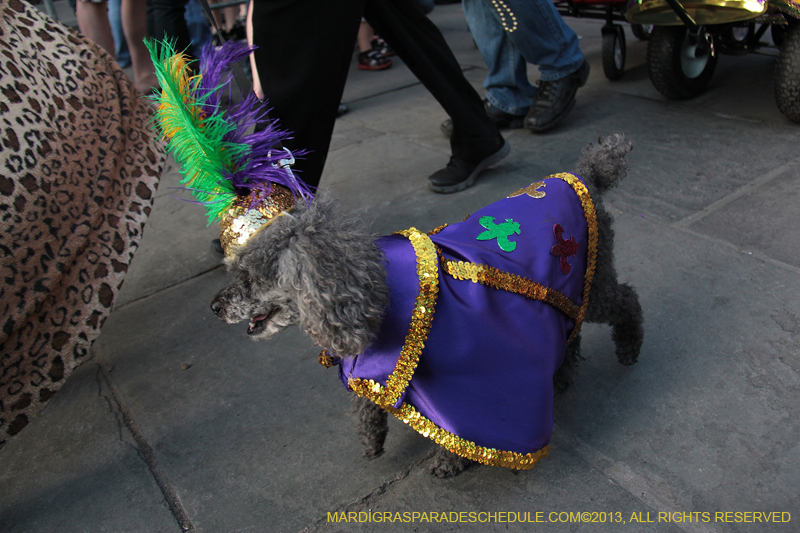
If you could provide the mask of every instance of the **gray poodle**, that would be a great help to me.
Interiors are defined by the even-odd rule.
[[[248,335],[254,340],[266,340],[289,325],[299,323],[312,339],[337,361],[347,360],[366,351],[379,335],[390,304],[390,290],[387,281],[387,261],[374,236],[358,221],[336,211],[334,201],[322,192],[309,206],[300,202],[290,216],[283,216],[255,235],[226,260],[227,269],[234,275],[234,281],[218,293],[211,305],[215,314],[228,324],[249,320]],[[597,246],[595,271],[583,320],[611,325],[618,361],[625,366],[636,362],[643,341],[642,312],[634,287],[618,282],[614,264],[612,219],[603,207],[602,194],[625,176],[627,163],[625,157],[632,147],[621,135],[612,135],[584,149],[573,173],[582,178],[594,205],[597,223]],[[387,411],[396,414],[395,404],[368,399],[354,394],[354,410],[358,434],[368,459],[382,454],[387,430]],[[580,336],[577,330],[560,347],[564,362],[547,373],[549,395],[567,389],[580,358]],[[456,475],[474,461],[441,447],[433,460],[431,472],[440,477]],[[489,228],[487,217],[483,216],[480,223]],[[439,250],[438,259],[443,262],[445,258]],[[501,292],[487,286],[486,291]],[[555,238],[563,242],[558,231]]]

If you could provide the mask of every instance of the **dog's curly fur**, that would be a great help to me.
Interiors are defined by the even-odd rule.
[[[317,344],[341,356],[360,354],[376,335],[389,299],[381,253],[375,243],[375,238],[358,221],[338,213],[334,201],[323,192],[309,205],[300,204],[291,215],[282,216],[253,237],[225,263],[236,279],[214,298],[211,309],[228,324],[251,318],[249,333],[254,340],[264,340],[290,325],[298,322]],[[613,238],[612,219],[603,207],[602,194],[625,176],[627,164],[625,157],[632,147],[620,133],[599,140],[598,144],[586,146],[573,172],[582,177],[595,205],[598,228],[597,262],[585,321],[611,324],[618,361],[625,365],[635,364],[643,341],[642,312],[635,290],[630,285],[618,283],[613,260]],[[388,429],[386,412],[368,400],[354,396],[354,410],[358,434],[368,459],[380,456]],[[568,387],[581,357],[579,335],[568,345],[563,364],[554,377],[555,390],[559,393]],[[440,477],[456,475],[472,462],[442,448],[434,456],[430,472]]]

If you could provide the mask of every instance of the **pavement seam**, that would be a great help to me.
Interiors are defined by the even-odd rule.
[[[710,236],[687,228],[676,228],[687,234],[698,238],[702,238],[711,242],[723,245],[724,246],[740,253],[770,264],[773,266],[787,270],[796,274],[800,274],[800,267],[799,267],[777,260],[758,250],[747,250],[728,241]]]
[[[395,476],[395,478],[385,482],[364,496],[354,501],[341,505],[329,513],[333,514],[346,513],[364,508],[372,499],[382,495],[393,485],[408,478],[411,473],[434,456],[437,450],[433,449],[426,456],[419,460],[411,463],[408,467]],[[327,517],[322,518],[300,530],[299,533],[313,533],[320,530],[328,524]]]
[[[122,417],[122,421],[136,441],[136,449],[138,454],[147,465],[161,491],[170,510],[182,531],[189,533],[197,533],[175,490],[172,486],[166,474],[159,464],[151,447],[139,429],[131,411],[123,401],[121,395],[111,379],[107,368],[101,362],[96,361],[101,372]]]
[[[207,274],[225,268],[224,264],[220,263],[220,264],[181,280],[169,285],[156,289],[152,292],[140,296],[113,308],[113,312],[115,312],[159,295],[164,292],[177,288],[188,282],[190,282]]]
[[[553,440],[555,444],[569,448],[601,474],[648,507],[658,512],[673,513],[687,513],[684,509],[652,487],[648,481],[626,464],[617,462],[603,454],[571,433],[562,426],[556,423],[557,432],[555,432]],[[695,522],[671,522],[671,525],[686,533],[717,533],[722,530],[712,524]]]
[[[794,167],[800,165],[800,157],[784,164],[777,168],[772,170],[760,177],[743,185],[731,193],[711,204],[699,211],[690,215],[679,221],[672,224],[673,227],[681,229],[688,229],[689,226],[717,212],[738,199],[750,194],[758,188],[782,176],[788,172]]]

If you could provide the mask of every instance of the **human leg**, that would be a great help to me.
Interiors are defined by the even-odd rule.
[[[130,66],[130,56],[122,27],[121,16],[121,0],[108,0],[108,16],[115,45],[115,55],[118,63],[124,68]]]
[[[113,36],[108,16],[107,2],[105,0],[98,2],[86,0],[78,0],[76,7],[76,17],[79,29],[86,37],[99,45],[114,58],[115,56],[115,48]]]
[[[154,87],[159,87],[150,55],[144,44],[144,40],[147,34],[147,21],[145,0],[122,0],[121,7],[121,17],[123,29],[129,48],[134,77],[134,83],[137,89],[144,94],[149,94]]]
[[[568,27],[550,0],[502,0],[494,10],[495,20],[500,20],[509,38],[527,62],[538,65],[541,79],[537,93],[525,119],[525,127],[533,132],[545,132],[556,126],[574,107],[577,89],[585,84],[589,74],[589,66],[582,54],[575,32]],[[479,0],[488,5],[491,0]]]
[[[253,58],[262,90],[271,110],[271,117],[279,120],[282,128],[292,132],[293,137],[283,143],[290,150],[304,149],[310,151],[294,165],[299,177],[312,186],[318,186],[321,177],[353,52],[353,48],[364,7],[364,0],[342,0],[335,2],[328,0],[254,0],[252,6],[253,43],[257,46]]]
[[[498,3],[499,9],[492,7],[492,0],[478,0],[491,7],[494,19],[504,25],[506,34],[526,61],[539,67],[541,80],[551,81],[563,78],[579,70],[584,61],[576,34],[565,22],[550,0],[506,0]],[[511,13],[515,19],[515,22],[510,21]],[[507,6],[507,10],[502,9],[503,5]]]
[[[489,0],[462,0],[464,13],[473,38],[488,68],[489,72],[484,82],[487,93],[486,98],[493,107],[509,115],[524,117],[533,102],[537,90],[528,80],[526,62],[510,35],[504,28],[498,16],[498,12]],[[520,119],[518,128],[523,126]]]
[[[192,42],[185,16],[185,7],[188,0],[151,0],[151,7],[153,23],[153,37],[158,40],[171,39],[175,40],[175,49],[190,54]]]
[[[384,38],[416,76],[438,101],[453,120],[454,127],[451,143],[453,157],[469,162],[481,160],[498,149],[502,142],[496,127],[486,114],[481,98],[464,76],[456,59],[437,27],[423,14],[413,0],[368,0],[365,6],[364,15],[378,34]]]

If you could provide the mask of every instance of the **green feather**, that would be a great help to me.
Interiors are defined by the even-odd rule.
[[[167,41],[160,43],[160,53],[154,40],[147,40],[145,44],[150,52],[161,87],[161,94],[153,98],[159,105],[156,115],[156,120],[161,131],[168,140],[167,149],[172,152],[183,176],[181,182],[205,208],[210,224],[229,208],[237,196],[233,186],[224,176],[226,169],[231,170],[248,147],[236,143],[224,142],[223,137],[237,126],[228,123],[219,109],[208,115],[202,110],[209,93],[203,94],[199,93],[200,75],[193,75],[185,55],[176,52],[173,43]]]

